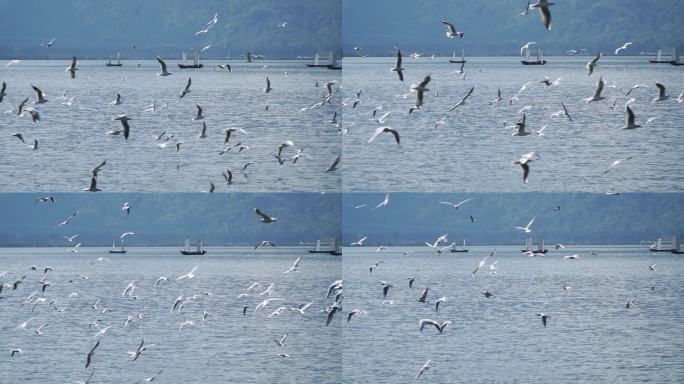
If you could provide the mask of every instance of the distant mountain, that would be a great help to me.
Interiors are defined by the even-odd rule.
[[[311,243],[318,239],[329,241],[333,237],[339,238],[340,196],[335,194],[301,193],[131,193],[54,193],[55,203],[33,203],[36,199],[46,194],[26,193],[0,193],[0,209],[3,213],[3,219],[0,225],[0,246],[67,246],[64,236],[79,234],[78,241],[85,246],[107,246],[124,232],[131,231],[136,234],[127,239],[127,244],[150,246],[173,245],[181,246],[185,238],[203,239],[206,246],[229,245],[249,245],[261,240],[270,240],[283,245],[295,245],[302,242]],[[253,210],[256,206],[280,221],[264,225]],[[80,212],[69,224],[59,227],[57,225],[76,211]],[[132,207],[129,216],[120,209],[125,201]]]
[[[642,52],[653,52],[660,47],[667,50],[675,46],[682,48],[684,44],[684,1],[674,0],[643,1],[639,0],[556,0],[551,8],[552,20],[552,31],[546,31],[540,19],[539,10],[533,9],[525,16],[520,15],[528,2],[524,0],[492,0],[484,1],[462,0],[378,0],[374,1],[346,0],[342,3],[343,23],[343,50],[348,55],[354,55],[353,47],[361,47],[368,55],[387,55],[392,53],[395,45],[407,52],[417,51],[429,55],[436,53],[450,54],[454,50],[464,49],[468,55],[519,55],[519,47],[530,41],[535,41],[548,54],[563,54],[566,50],[586,48],[588,53],[600,51],[612,54],[616,48],[629,41],[635,44],[621,54],[636,55]],[[447,39],[441,20],[448,20],[466,34],[462,39]]]
[[[368,235],[365,245],[423,245],[425,241],[433,241],[441,234],[448,233],[450,241],[459,243],[465,237],[473,245],[523,244],[527,235],[514,227],[525,225],[536,216],[531,235],[536,239],[539,235],[545,237],[547,244],[562,243],[605,244],[637,244],[641,241],[654,240],[658,237],[668,238],[674,234],[684,238],[684,194],[676,193],[633,193],[616,196],[585,193],[532,193],[467,193],[451,194],[429,193],[390,193],[388,206],[374,210],[370,210],[384,199],[385,194],[375,193],[352,193],[343,195],[343,245]],[[456,203],[468,198],[473,198],[458,209],[438,202],[443,201]],[[358,209],[353,208],[363,204],[368,205]],[[477,220],[473,223],[470,219],[471,215]]]
[[[152,58],[157,54],[169,57],[180,57],[181,51],[199,50],[211,43],[211,48],[204,53],[205,58],[238,58],[248,51],[271,58],[293,58],[299,55],[311,56],[314,50],[326,51],[339,50],[341,35],[341,8],[339,0],[220,0],[192,1],[174,0],[152,1],[126,0],[108,1],[94,0],[34,1],[0,0],[0,13],[2,17],[2,33],[0,37],[0,58],[62,58],[74,55],[80,58],[103,58],[120,50],[122,58]],[[207,33],[195,34],[204,28],[218,10],[218,22]],[[39,47],[40,43],[49,41],[53,37],[57,38],[50,49]],[[285,28],[278,26],[287,22]]]

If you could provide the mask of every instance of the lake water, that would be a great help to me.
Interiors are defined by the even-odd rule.
[[[345,312],[356,308],[367,312],[343,325],[343,376],[346,383],[387,383],[412,382],[423,364],[431,357],[433,366],[419,380],[428,383],[536,383],[601,382],[605,383],[682,382],[684,373],[681,356],[684,352],[684,306],[681,301],[684,287],[680,278],[684,272],[684,257],[667,253],[653,253],[642,247],[630,246],[574,246],[561,251],[550,250],[547,256],[531,258],[522,255],[518,247],[501,247],[475,275],[471,275],[479,261],[492,251],[494,247],[470,247],[470,252],[437,254],[426,247],[390,247],[378,254],[375,247],[345,248],[342,273],[345,286]],[[425,318],[454,322],[440,335],[433,326],[419,332],[418,321]],[[381,279],[393,283],[387,298],[394,304],[383,304]],[[425,286],[430,288],[429,303],[417,302]],[[538,312],[550,315],[547,329],[542,324]],[[436,313],[434,303],[441,296],[448,297]],[[633,307],[627,310],[624,305],[631,297],[637,297]],[[579,254],[581,259],[563,260],[563,255]],[[369,266],[378,261],[383,261],[373,273],[369,273]],[[486,267],[496,260],[495,275]],[[416,278],[413,288],[409,289],[409,276]],[[487,299],[482,292],[486,289],[494,294]],[[566,291],[562,285],[573,287]],[[655,271],[648,270],[655,263]]]
[[[176,60],[166,60],[172,76],[156,77],[160,69],[156,61],[143,61],[140,67],[133,61],[125,61],[123,67],[106,67],[103,61],[80,60],[76,78],[71,80],[65,71],[68,61],[26,61],[0,68],[0,80],[7,83],[6,95],[0,109],[0,191],[78,191],[88,187],[91,169],[107,158],[108,162],[98,179],[98,187],[105,191],[207,191],[211,180],[217,187],[216,191],[330,191],[339,190],[340,172],[324,172],[340,153],[341,139],[332,120],[338,101],[305,111],[299,111],[324,100],[324,82],[341,79],[340,71],[307,68],[304,61],[265,61],[250,63],[234,61],[205,61],[205,69],[179,70]],[[37,99],[31,84],[38,86],[47,96],[48,102],[37,106],[41,113],[41,121],[34,125],[29,117],[15,118],[19,103],[29,96],[28,108]],[[106,131],[121,129],[121,124],[111,119],[124,113],[132,118],[128,142],[121,136],[106,135]],[[280,166],[273,156],[278,153],[277,146],[290,139],[296,146],[284,149],[282,156],[291,159]],[[228,144],[234,147],[222,156],[217,154],[224,149],[225,128],[243,129],[249,133],[234,132]],[[198,139],[202,127],[201,121],[194,121],[197,103],[201,106],[207,127],[207,138]],[[159,148],[155,140],[162,132],[175,137],[165,149]],[[28,143],[38,140],[40,149],[33,151],[13,136],[20,132]],[[185,87],[188,77],[192,78],[191,93],[179,100],[180,91]],[[233,184],[226,187],[221,171],[233,171]],[[231,63],[232,72],[212,69],[218,64]],[[306,154],[294,164],[291,160],[301,146]],[[109,105],[119,92],[122,97],[122,105]],[[144,112],[154,100],[157,104],[157,112]],[[272,91],[265,95],[266,77],[270,78]],[[246,162],[254,162],[247,169],[247,178],[240,171]],[[239,152],[238,142],[250,148]],[[176,141],[182,142],[180,151],[176,153]],[[63,105],[73,96],[72,106]],[[66,99],[58,99],[67,90]]]
[[[648,63],[646,57],[603,57],[589,78],[584,65],[592,58],[584,57],[549,57],[545,66],[522,66],[517,57],[499,58],[468,58],[465,65],[466,79],[455,73],[461,64],[449,64],[447,58],[404,58],[404,83],[390,69],[394,64],[394,58],[345,58],[343,73],[344,95],[347,106],[343,107],[344,127],[350,131],[343,137],[343,152],[345,157],[343,190],[348,191],[556,191],[560,192],[653,191],[680,191],[684,189],[683,151],[684,135],[681,124],[684,113],[684,103],[677,103],[676,98],[684,89],[682,67]],[[547,125],[543,136],[512,137],[508,127],[518,121],[523,106],[533,106],[526,113],[527,130],[531,132]],[[408,94],[410,85],[419,83],[428,74],[432,75],[422,110],[408,116],[409,108],[415,105],[415,93]],[[511,163],[532,150],[543,158],[532,163],[529,184],[523,184],[521,167]],[[642,128],[634,130],[621,130],[625,123],[624,105],[632,96],[636,99],[631,105]],[[367,143],[374,129],[382,125],[390,126],[400,133],[401,145],[396,144],[390,134],[385,133],[372,143]],[[605,76],[604,100],[587,104],[581,99],[592,97],[598,78]],[[664,83],[671,99],[661,102],[651,102],[657,94],[656,82]],[[370,119],[373,108],[384,107],[377,115],[392,112],[381,125]],[[465,105],[446,114],[476,83],[476,89]],[[562,109],[561,102],[565,103],[573,122],[562,116],[551,118],[552,114]],[[607,175],[602,175],[612,162],[630,156],[635,157],[615,167]],[[510,107],[508,101],[526,82],[532,82]],[[539,82],[546,76],[552,81],[561,78],[559,85],[547,87]],[[498,88],[504,100],[490,106]],[[634,90],[627,98],[625,93],[635,84],[647,85]],[[361,102],[353,109],[353,102],[359,89]],[[614,109],[609,108],[616,97],[620,97]],[[436,125],[445,115],[444,124]]]
[[[2,382],[46,383],[72,383],[85,380],[89,374],[84,370],[86,354],[96,343],[94,336],[103,327],[112,326],[101,339],[101,344],[92,357],[93,383],[135,383],[164,370],[155,382],[321,383],[339,381],[341,367],[339,355],[340,320],[325,327],[326,315],[319,311],[333,302],[325,299],[327,286],[340,277],[340,258],[326,255],[309,255],[304,248],[286,247],[253,251],[249,248],[232,247],[228,248],[209,248],[206,256],[181,256],[176,248],[131,248],[126,255],[109,255],[104,248],[86,248],[75,254],[60,248],[40,249],[30,248],[0,249],[0,271],[8,271],[0,281],[10,283],[23,276],[27,276],[15,292],[5,287],[0,295],[0,343]],[[288,309],[281,316],[266,317],[280,306],[294,307],[310,301],[314,303],[303,316]],[[39,304],[32,313],[33,304],[20,305],[33,291],[39,291],[37,296],[56,301],[54,305]],[[137,348],[143,337],[146,344],[157,344],[147,350],[134,362],[126,353]],[[178,295],[199,297],[178,311],[170,312]],[[52,285],[42,294],[39,283],[45,266],[52,266],[46,277]],[[255,312],[254,305],[266,297],[284,298]],[[135,281],[137,299],[121,296],[130,281]],[[284,274],[298,256],[303,256],[299,272]],[[197,265],[196,278],[176,281],[176,277],[190,272]],[[142,313],[143,317],[124,328],[127,316]],[[273,342],[285,334],[289,335],[283,348]],[[195,326],[186,326],[179,334],[178,327],[186,320],[194,320]],[[257,295],[274,283],[273,295]],[[12,348],[22,348],[23,355],[9,357]],[[14,328],[29,318],[33,318],[24,330]],[[170,279],[156,287],[155,280],[164,275]],[[246,289],[255,281],[263,285],[250,292]],[[34,329],[48,322],[41,335],[36,335]],[[246,316],[241,313],[243,305],[250,306]],[[94,320],[99,320],[100,327],[88,327]],[[97,311],[91,307],[97,300],[101,300]],[[202,316],[206,309],[210,314],[203,323]],[[248,292],[250,296],[239,299],[237,295]],[[104,256],[111,261],[95,261]],[[278,357],[280,353],[288,354],[290,358]],[[112,312],[101,313],[106,306]],[[29,270],[35,264],[39,271]]]

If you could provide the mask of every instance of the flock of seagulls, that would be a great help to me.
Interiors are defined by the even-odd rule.
[[[111,92],[113,100],[102,101],[83,91],[83,84],[97,81],[98,71],[80,65],[77,56],[73,56],[66,69],[68,78],[74,81],[75,92],[70,88],[55,99],[48,97],[49,85],[30,84],[36,97],[33,101],[23,94],[23,85],[4,80],[0,89],[0,107],[5,103],[15,105],[9,112],[17,118],[26,117],[37,127],[26,127],[18,120],[19,132],[7,133],[39,154],[49,146],[53,149],[61,145],[60,138],[51,138],[48,145],[39,137],[57,121],[62,120],[54,106],[60,103],[68,108],[74,105],[74,97],[82,98],[82,103],[97,107],[99,102],[108,106],[96,108],[113,114],[112,120],[121,125],[107,127],[105,134],[113,138],[110,143],[106,137],[100,139],[106,150],[98,152],[102,158],[117,157],[123,151],[131,152],[129,141],[147,141],[150,136],[147,125],[150,119],[164,124],[160,132],[150,132],[153,138],[147,146],[151,149],[135,151],[143,157],[155,147],[162,149],[171,148],[187,157],[209,158],[215,154],[228,158],[231,164],[225,166],[225,160],[216,159],[215,179],[205,181],[210,185],[221,185],[217,178],[239,171],[243,178],[234,178],[224,184],[227,190],[235,190],[231,186],[273,178],[275,188],[279,189],[283,182],[302,172],[318,174],[322,180],[332,173],[336,179],[342,155],[328,153],[331,141],[295,142],[285,130],[280,135],[283,142],[290,143],[289,149],[264,143],[262,136],[264,128],[259,126],[249,129],[229,127],[230,122],[215,120],[226,112],[213,110],[216,104],[203,105],[207,97],[213,97],[200,81],[193,83],[193,77],[203,76],[200,69],[193,70],[178,89],[177,95],[157,93],[150,106],[141,113],[133,110],[137,107],[130,100],[140,97],[120,90]],[[319,127],[323,135],[333,138],[341,132],[341,119],[338,114],[335,96],[340,89],[337,80],[314,82],[314,78],[322,74],[321,70],[311,70],[312,76],[305,74],[293,89],[289,80],[279,88],[277,84],[287,78],[287,72],[282,73],[285,78],[278,77],[278,71],[270,69],[269,65],[258,68],[259,64],[252,62],[244,65],[246,76],[263,71],[264,88],[261,96],[257,91],[249,97],[258,105],[244,105],[247,112],[240,116],[240,125],[247,128],[250,120],[262,120],[271,113],[278,120]],[[155,56],[156,62],[159,66],[160,90],[177,81],[179,75],[162,56]],[[83,190],[88,192],[111,191],[115,188],[92,176]],[[76,132],[90,141],[97,133],[77,127],[69,127],[70,132]],[[204,25],[202,33],[206,33],[218,23],[218,12]],[[178,157],[171,154],[165,157],[168,163],[176,163],[176,173],[181,173],[181,163]],[[197,111],[185,120],[177,114],[188,105]],[[228,72],[235,73],[244,70],[228,64],[221,64]],[[331,124],[320,122],[321,115],[335,116]],[[117,160],[117,171],[126,172],[122,167],[131,167],[134,163],[124,164]],[[226,140],[219,140],[214,128],[226,132]],[[227,142],[231,132],[242,134],[233,142]],[[56,38],[41,44],[44,48],[52,48]],[[188,129],[188,122],[195,122],[200,125],[196,130]],[[232,82],[231,76],[221,76],[220,82]],[[251,162],[252,178],[244,169]],[[21,65],[21,60],[13,60],[6,65]],[[306,164],[315,159],[317,170]],[[297,132],[297,140],[310,140]],[[283,21],[278,28],[289,28],[288,23]],[[79,108],[80,112],[68,112],[96,115]],[[84,164],[73,164],[72,169],[82,168]],[[212,145],[203,143],[214,143],[216,150],[206,150]],[[249,93],[249,89],[241,89],[241,95]],[[50,186],[49,180],[42,180],[41,184]],[[116,151],[117,155],[107,155],[109,151]],[[126,156],[132,161],[136,158],[131,154]],[[247,156],[241,165],[235,164]],[[128,76],[123,76],[122,81],[128,81]],[[277,151],[276,161],[271,156]],[[147,92],[144,86],[138,91]],[[241,101],[229,99],[228,103]],[[114,71],[126,71],[125,67]],[[154,87],[153,77],[149,84]],[[291,98],[283,95],[297,95]]]

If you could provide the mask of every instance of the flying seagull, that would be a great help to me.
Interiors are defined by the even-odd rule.
[[[526,154],[522,155],[520,159],[514,162],[514,164],[519,164],[523,170],[523,181],[526,185],[528,182],[530,168],[529,163],[536,159],[541,157],[534,152],[531,152]]]
[[[555,4],[546,0],[539,0],[539,2],[531,5],[532,8],[538,8],[540,12],[540,15],[546,29],[549,31],[551,30],[551,24],[552,20],[550,11],[549,7]]]
[[[278,219],[270,216],[266,214],[258,208],[254,208],[254,211],[257,215],[261,217],[260,221],[263,223],[267,223],[265,224],[272,223],[278,221]]]
[[[601,76],[596,85],[595,91],[593,96],[589,98],[583,99],[588,103],[590,103],[594,101],[598,101],[604,99],[606,99],[602,96],[601,95],[601,91],[602,93],[605,84],[604,81],[603,76]]]
[[[402,63],[402,57],[401,52],[402,51],[398,50],[396,56],[396,62],[395,66],[391,69],[391,71],[396,72],[400,81],[404,81],[403,74],[403,70],[405,70],[401,67]]]
[[[456,104],[449,110],[450,112],[454,110],[458,107],[465,104],[468,97],[470,97],[474,90],[476,86],[477,85],[473,85],[464,97]]]
[[[458,32],[453,24],[447,21],[441,21],[441,23],[445,25],[447,28],[446,36],[449,38],[453,38],[457,36],[460,38],[462,38],[464,34],[463,32]]]
[[[614,53],[617,56],[621,50],[625,50],[626,49],[631,45],[633,45],[633,43],[632,42],[628,42],[623,45],[615,50]]]
[[[593,74],[594,67],[597,63],[600,58],[601,58],[602,54],[602,52],[599,52],[595,58],[586,64],[586,67],[588,71],[588,76],[591,76],[592,72]]]
[[[461,206],[463,204],[471,200],[472,200],[472,198],[468,198],[468,199],[462,201],[456,204],[454,203],[443,201],[438,202],[441,204],[444,204],[452,206],[455,209],[459,209]]]
[[[375,129],[374,133],[368,141],[368,143],[370,143],[375,140],[378,136],[384,132],[386,132],[391,133],[394,137],[397,144],[400,144],[400,137],[399,132],[395,130],[388,126],[383,126],[385,127],[380,127]]]
[[[67,67],[66,72],[70,72],[70,76],[73,80],[75,78],[76,70],[78,70],[78,68],[76,68],[77,60],[76,56],[72,57],[71,63],[69,67]]]
[[[634,129],[642,126],[635,124],[635,115],[631,108],[627,105],[625,108],[626,114],[627,114],[626,119],[626,126],[622,128],[625,129]]]
[[[45,43],[41,43],[41,46],[48,48],[52,47],[52,46],[54,43],[56,38],[54,36],[50,41]]]
[[[187,83],[185,87],[180,93],[179,99],[180,98],[182,98],[192,91],[190,91],[191,82],[192,84],[191,77],[189,77]]]
[[[167,66],[165,62],[158,56],[156,58],[160,65],[161,67],[161,71],[163,72],[156,74],[159,76],[167,76],[171,75],[171,73],[167,71]]]
[[[129,118],[127,115],[123,114],[112,119],[120,121],[123,127],[123,134],[126,141],[127,141],[130,131],[130,127],[128,121],[132,120],[132,118]]]
[[[525,227],[521,227],[517,226],[516,229],[518,229],[524,232],[525,233],[530,233],[531,231],[530,226],[534,223],[536,216],[532,218]]]
[[[653,99],[653,102],[663,101],[669,98],[669,97],[666,93],[666,89],[664,85],[660,83],[656,83],[656,87],[658,88],[658,95],[657,97]]]

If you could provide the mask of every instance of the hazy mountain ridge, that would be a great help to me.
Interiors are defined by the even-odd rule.
[[[345,0],[342,5],[343,19],[343,48],[345,53],[353,54],[353,47],[361,47],[368,54],[392,54],[394,45],[408,51],[424,52],[428,56],[433,53],[446,53],[463,48],[471,55],[519,55],[519,47],[529,41],[537,41],[544,51],[550,54],[563,54],[566,50],[585,48],[590,53],[601,51],[612,54],[615,49],[629,40],[635,45],[621,54],[635,55],[641,52],[653,52],[660,47],[667,50],[674,46],[684,47],[684,1],[662,0],[645,2],[634,0],[559,0],[551,7],[552,19],[552,31],[546,31],[540,19],[539,12],[533,8],[526,17],[520,15],[526,5],[526,1],[492,0],[484,2],[461,0],[448,1],[440,0],[430,0],[422,1],[410,0],[364,2],[359,0]],[[441,23],[442,19],[453,22],[458,30],[465,33],[463,39],[449,39],[445,36],[446,28]]]
[[[3,33],[0,39],[0,57],[15,58],[63,58],[75,55],[81,58],[101,58],[120,50],[123,59],[153,58],[157,54],[179,56],[181,51],[199,50],[205,46],[212,45],[203,55],[208,58],[239,57],[249,51],[272,58],[295,57],[299,55],[311,55],[314,50],[326,51],[339,49],[341,36],[341,13],[340,2],[336,0],[315,1],[311,0],[261,0],[256,2],[245,0],[192,2],[176,0],[145,2],[126,0],[113,2],[78,0],[70,1],[41,1],[19,2],[11,0],[0,0],[0,12],[3,16]],[[206,33],[195,35],[210,21],[218,9],[218,23]],[[39,47],[40,43],[48,41],[56,36],[55,45],[50,49]],[[283,23],[288,23],[284,29],[277,26]],[[133,43],[140,50],[133,50]]]

